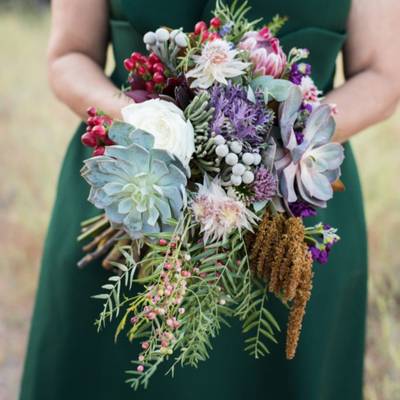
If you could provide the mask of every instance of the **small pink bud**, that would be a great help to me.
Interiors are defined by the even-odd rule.
[[[138,358],[138,360],[142,362],[143,360],[144,362],[144,356],[142,355],[141,354]]]
[[[180,314],[184,314],[185,312],[185,308],[181,307],[178,309],[178,311]]]
[[[156,313],[152,311],[153,312],[149,312],[147,315],[147,318],[150,320],[154,320],[156,317]]]
[[[144,371],[144,366],[143,365],[139,365],[137,368],[137,371],[141,373]]]
[[[174,329],[178,329],[180,326],[181,325],[180,322],[175,320],[174,323]]]
[[[166,340],[162,340],[161,342],[161,346],[164,347],[168,347],[169,346],[169,342]]]
[[[146,340],[144,343],[143,341],[141,345],[142,349],[147,350],[149,348],[149,344]]]
[[[165,263],[164,265],[164,269],[169,270],[173,269],[172,268],[172,267],[171,263]]]
[[[159,245],[162,246],[166,246],[168,244],[167,240],[163,239],[160,239],[159,241]]]
[[[172,318],[168,318],[166,322],[169,327],[172,328],[174,327],[174,322]]]

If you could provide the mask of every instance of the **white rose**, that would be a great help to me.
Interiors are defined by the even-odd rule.
[[[191,157],[195,150],[194,141],[194,132],[193,127],[190,121],[186,121],[183,112],[176,105],[171,102],[159,99],[153,99],[140,103],[134,103],[127,106],[121,110],[124,121],[153,135],[155,139],[154,148],[166,150],[178,157],[185,166],[188,166]]]

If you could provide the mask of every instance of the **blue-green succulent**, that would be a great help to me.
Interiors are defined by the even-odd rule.
[[[106,215],[113,226],[121,226],[129,235],[133,239],[138,239],[145,234],[168,230],[170,220],[179,218],[186,201],[186,187],[187,180],[184,168],[178,159],[167,151],[154,148],[154,138],[151,134],[135,128],[128,124],[115,122],[109,132],[109,136],[117,145],[107,146],[104,155],[93,157],[84,161],[84,166],[80,172],[91,188],[88,200],[100,209],[104,209]]]

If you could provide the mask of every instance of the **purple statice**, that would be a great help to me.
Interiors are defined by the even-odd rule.
[[[211,90],[211,106],[215,108],[214,116],[211,122],[211,127],[212,131],[227,138],[246,141],[251,145],[259,145],[264,141],[265,136],[273,122],[274,114],[266,108],[262,97],[257,93],[255,103],[249,100],[245,89],[240,86],[229,83],[227,86],[219,85],[215,85]]]
[[[277,181],[275,176],[269,171],[264,167],[259,167],[255,173],[255,177],[253,185],[254,195],[254,201],[260,201],[269,200],[276,194],[277,190]]]
[[[314,239],[313,243],[309,245],[309,249],[313,259],[321,264],[326,264],[328,261],[330,252],[333,247],[341,238],[336,234],[337,230],[329,225],[320,223],[315,227],[317,230],[317,235]]]
[[[316,261],[321,264],[325,264],[328,262],[329,258],[329,250],[325,247],[320,249],[316,246],[310,246],[309,248],[313,260]]]
[[[311,65],[306,63],[294,63],[291,68],[289,79],[290,81],[296,85],[300,85],[303,77],[306,76],[310,76],[311,74]]]
[[[219,33],[220,36],[223,37],[230,33],[232,29],[233,25],[234,24],[230,21],[222,26],[218,33]]]
[[[304,140],[304,135],[302,131],[295,131],[294,134],[295,132],[296,141],[298,145],[302,144]]]
[[[312,104],[303,102],[301,106],[301,110],[307,112],[305,113],[311,114],[313,110]]]
[[[291,212],[292,212],[294,216],[303,218],[307,217],[316,216],[317,214],[316,210],[309,204],[304,201],[298,200],[298,201],[291,203],[289,203],[289,208]]]

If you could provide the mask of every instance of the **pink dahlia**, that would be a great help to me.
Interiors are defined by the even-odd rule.
[[[251,60],[254,66],[254,73],[257,75],[269,75],[278,78],[282,75],[287,61],[286,56],[280,45],[279,39],[273,37],[269,29],[265,27],[258,31],[252,31],[245,34],[238,46],[241,49],[249,52]]]

